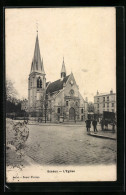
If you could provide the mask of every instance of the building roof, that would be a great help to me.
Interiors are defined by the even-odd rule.
[[[49,84],[49,85],[46,91],[47,95],[49,93],[54,93],[52,92],[58,91],[62,89],[63,89],[63,83],[66,83],[70,75],[67,76],[63,78],[65,79],[62,80],[60,79],[53,82]]]
[[[40,50],[39,45],[38,35],[37,33],[35,47],[34,54],[31,66],[31,74],[33,72],[37,72],[45,74],[43,63],[43,59],[41,60]]]
[[[95,95],[95,97],[106,96],[111,95],[115,95],[117,93],[101,93],[97,95]]]

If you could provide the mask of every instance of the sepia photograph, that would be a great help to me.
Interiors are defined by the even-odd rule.
[[[117,181],[117,126],[116,91],[116,11],[115,7],[59,7],[55,8],[5,8],[5,53],[6,95],[6,182],[10,183],[17,182],[66,182],[89,181]]]

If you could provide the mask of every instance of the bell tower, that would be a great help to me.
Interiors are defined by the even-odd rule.
[[[61,72],[61,78],[62,80],[65,76],[66,78],[66,70],[64,61],[64,57],[63,56],[63,60]]]
[[[33,58],[31,65],[31,69],[28,80],[28,104],[29,116],[39,116],[42,108],[41,107],[42,98],[45,94],[46,88],[46,79],[45,74],[46,76],[44,69],[43,63],[43,59],[41,59],[39,44],[38,33],[37,33],[35,46]]]

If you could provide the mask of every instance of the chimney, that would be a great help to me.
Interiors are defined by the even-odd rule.
[[[110,92],[110,94],[113,94],[113,89],[111,89]]]

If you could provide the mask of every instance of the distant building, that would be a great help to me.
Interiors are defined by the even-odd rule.
[[[31,66],[31,69],[28,80],[28,108],[29,116],[34,117],[41,117],[49,121],[80,121],[84,121],[87,117],[87,101],[84,100],[79,91],[79,88],[75,80],[73,73],[69,75],[66,74],[66,69],[64,59],[63,59],[60,77],[59,79],[53,82],[46,82],[46,75],[44,70],[43,59],[41,59],[38,36],[37,34],[36,40],[34,54]],[[26,104],[24,102],[23,108]]]
[[[21,110],[23,110],[27,112],[28,112],[28,100],[27,99],[23,99],[25,100],[21,101]]]
[[[113,90],[111,90],[110,93],[103,93],[99,94],[98,90],[97,93],[94,97],[94,113],[97,114],[103,114],[103,111],[107,111],[116,113],[116,93],[113,93]]]
[[[90,112],[94,113],[94,103],[90,102],[88,102],[88,110],[89,114]]]

